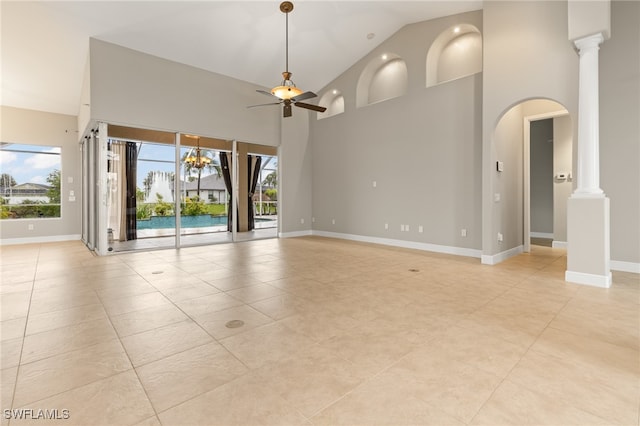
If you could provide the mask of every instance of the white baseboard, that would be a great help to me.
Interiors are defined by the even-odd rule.
[[[419,250],[442,253],[470,257],[481,258],[481,250],[424,243],[409,241],[384,238],[339,233],[323,231],[313,230],[312,235],[317,236],[363,242]]]
[[[55,242],[70,241],[81,240],[81,234],[74,235],[66,235],[48,236],[34,237],[16,238],[0,239],[0,245],[10,245],[29,244],[33,244]]]
[[[610,268],[616,271],[636,273],[640,274],[640,263],[628,262],[624,261],[620,261],[610,260]]]
[[[524,247],[521,245],[510,249],[494,255],[481,255],[481,263],[488,265],[494,265],[504,261],[511,257],[521,254],[524,250]]]
[[[279,238],[289,238],[307,236],[313,235],[311,230],[305,230],[303,231],[283,232],[282,232],[278,234]]]
[[[566,270],[565,273],[565,280],[569,282],[593,286],[603,288],[609,288],[612,282],[612,278],[611,273],[607,276],[570,271]]]
[[[567,242],[565,241],[553,241],[552,244],[552,248],[559,248],[566,249],[567,247]]]
[[[531,231],[530,233],[530,237],[537,238],[543,238],[552,239],[554,238],[554,234],[553,233],[539,232],[535,232]]]

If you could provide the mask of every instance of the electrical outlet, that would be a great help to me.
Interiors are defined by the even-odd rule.
[[[316,220],[315,217],[312,217],[312,223],[315,223]]]
[[[467,235],[467,230],[463,228],[462,230],[461,228],[461,235],[462,237],[466,237]]]
[[[28,224],[28,230],[30,231],[34,230],[34,225],[32,224]]]
[[[419,233],[423,233],[423,226],[421,225],[419,225],[418,230]]]
[[[372,185],[374,188],[377,187],[377,183],[378,182],[374,181],[373,180]]]
[[[332,219],[332,223],[334,226],[336,222],[335,219]]]
[[[304,218],[301,218],[300,221],[301,224],[304,224],[305,222]]]
[[[410,227],[409,225],[405,225],[405,231],[408,232],[410,231]]]
[[[494,196],[494,200],[495,202],[499,202],[501,200],[501,196],[500,193],[495,193]]]
[[[387,223],[384,224],[384,229],[387,230],[389,229],[389,224]]]
[[[498,233],[497,236],[498,243],[499,242],[503,242],[503,235],[502,233]]]
[[[405,226],[406,225],[402,224],[400,226],[400,231],[403,232],[404,232],[405,228]]]

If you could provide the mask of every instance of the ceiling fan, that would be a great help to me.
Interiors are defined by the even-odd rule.
[[[303,108],[319,112],[325,112],[326,108],[321,106],[300,102],[318,96],[310,91],[304,92],[295,85],[291,79],[292,73],[288,71],[288,15],[294,8],[293,3],[289,1],[285,1],[280,4],[280,11],[284,13],[286,17],[286,71],[282,72],[283,80],[280,86],[273,87],[270,92],[263,90],[257,90],[257,92],[264,94],[268,96],[277,98],[278,102],[269,103],[249,106],[248,108],[271,105],[283,105],[283,117],[292,117],[292,105]]]

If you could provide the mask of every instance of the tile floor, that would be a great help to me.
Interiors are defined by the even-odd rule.
[[[640,276],[615,272],[613,288],[601,289],[565,283],[565,250],[534,246],[532,251],[495,266],[484,266],[474,259],[313,237],[306,237],[132,253],[95,258],[78,242],[1,247],[2,356],[1,389],[2,424],[49,423],[44,420],[8,420],[17,414],[70,416],[52,423],[68,425],[108,424],[121,425],[374,425],[640,425]],[[245,322],[242,327],[226,327],[232,319]]]

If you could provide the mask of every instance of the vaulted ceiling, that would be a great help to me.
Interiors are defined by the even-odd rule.
[[[1,55],[2,105],[75,115],[79,111],[81,86],[91,37],[178,62],[240,79],[269,88],[280,83],[285,66],[285,16],[279,9],[279,1],[19,1],[3,0],[0,4],[1,24]],[[293,72],[293,82],[306,90],[318,91],[391,35],[407,24],[482,8],[482,0],[419,1],[323,1],[297,0],[289,18],[289,70]]]

